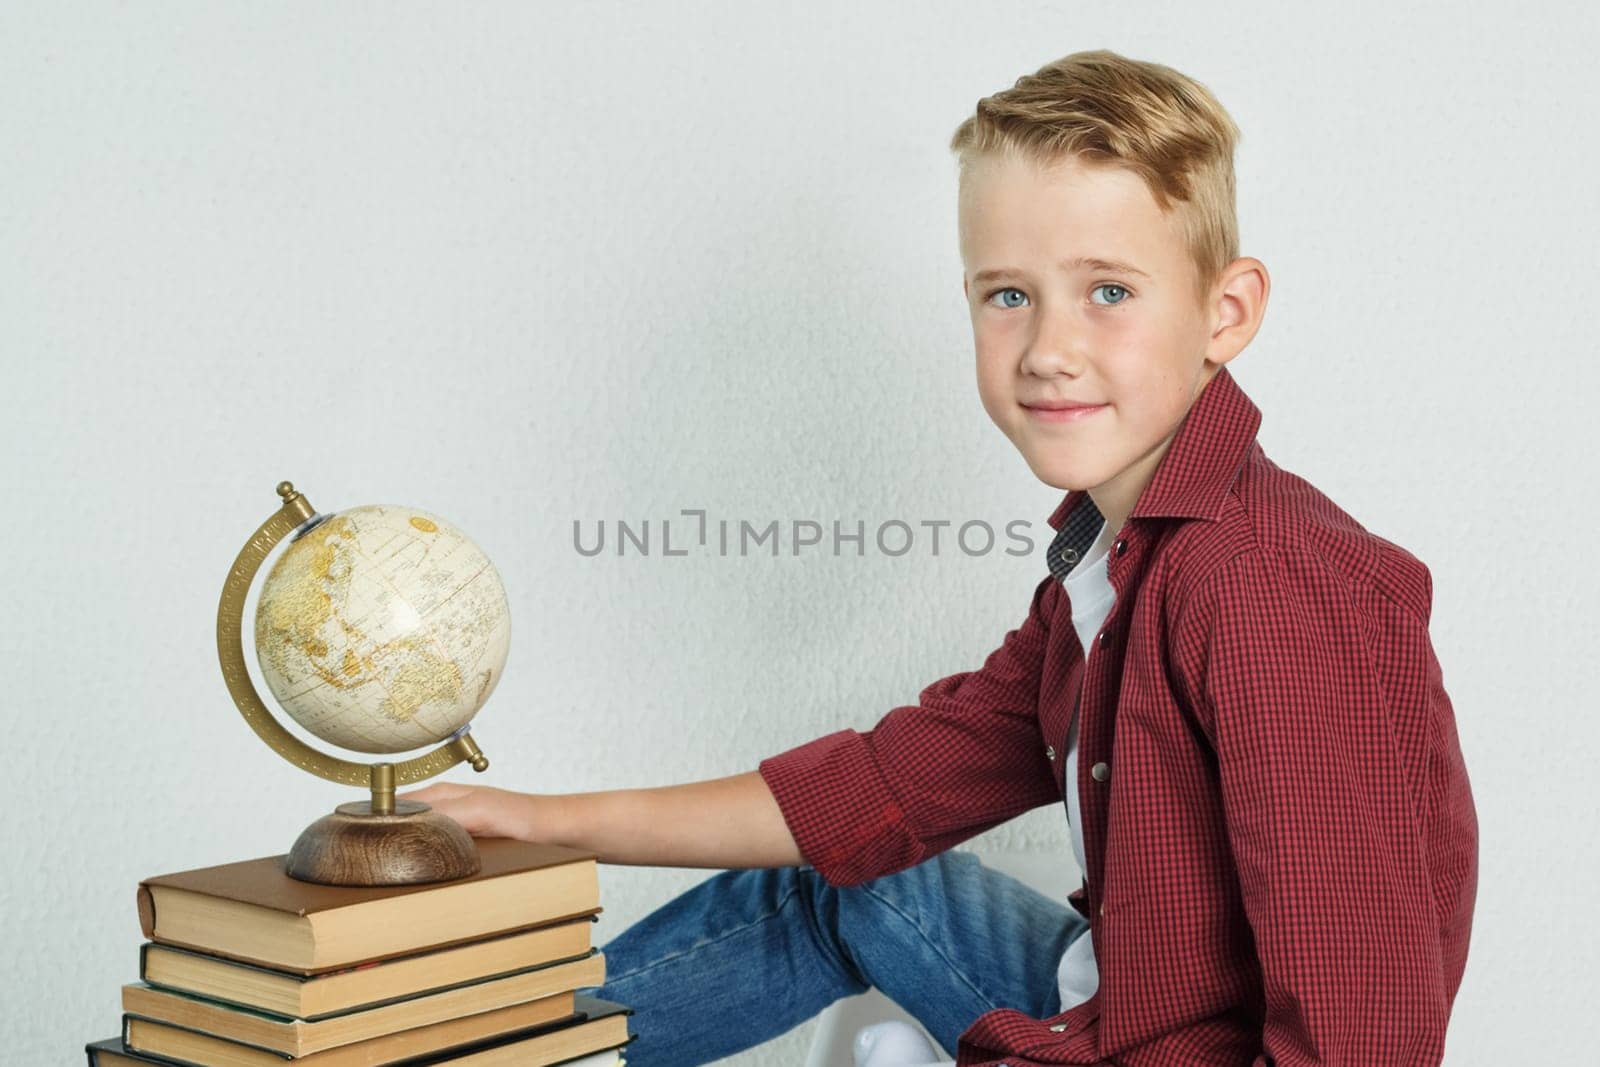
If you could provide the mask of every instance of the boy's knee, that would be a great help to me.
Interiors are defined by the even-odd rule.
[[[947,850],[910,867],[864,882],[858,888],[894,902],[909,910],[920,910],[921,903],[932,897],[938,899],[949,895],[952,887],[959,881],[970,875],[972,869],[978,862],[977,857],[969,853]]]
[[[856,921],[874,921],[874,916],[888,909],[899,915],[922,921],[930,909],[954,895],[955,887],[979,863],[976,856],[951,850],[941,853],[913,866],[853,885],[833,886],[810,865],[772,869],[769,873],[783,872],[775,892],[782,896],[792,887],[822,924],[838,931]]]
[[[822,923],[834,925],[844,942],[859,941],[869,936],[865,928],[890,928],[907,920],[920,927],[937,922],[937,912],[944,907],[956,866],[962,862],[944,853],[911,867],[850,886],[830,887],[816,874],[814,882],[806,887],[807,896]]]

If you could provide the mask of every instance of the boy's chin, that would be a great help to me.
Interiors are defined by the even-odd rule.
[[[1099,484],[1099,479],[1093,477],[1088,473],[1061,465],[1030,461],[1030,468],[1037,478],[1046,485],[1062,491],[1088,490]]]
[[[1110,475],[1105,471],[1085,468],[1083,464],[1067,460],[1059,454],[1053,454],[1047,449],[1038,447],[1039,443],[1020,435],[1007,435],[1034,475],[1044,484],[1064,492],[1091,489],[1103,483]]]

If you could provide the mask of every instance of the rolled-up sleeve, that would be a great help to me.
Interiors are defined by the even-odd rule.
[[[759,771],[771,790],[804,858],[832,885],[853,885],[915,865],[1025,811],[1060,799],[1043,745],[1037,713],[1049,615],[1059,588],[1053,576],[1039,582],[1024,623],[1008,633],[979,669],[950,675],[923,688],[916,704],[892,708],[867,732],[844,728],[760,761]]]
[[[1175,648],[1193,650],[1194,709],[1216,752],[1226,828],[1262,973],[1265,1015],[1260,1066],[1438,1064],[1448,1019],[1450,984],[1428,864],[1426,769],[1444,764],[1428,749],[1443,733],[1442,689],[1426,684],[1438,672],[1423,616],[1397,605],[1310,553],[1257,549],[1235,558],[1210,577],[1182,611]]]

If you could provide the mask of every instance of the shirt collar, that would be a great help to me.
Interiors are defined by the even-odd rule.
[[[1196,397],[1151,479],[1134,506],[1129,519],[1171,517],[1215,520],[1250,448],[1261,420],[1260,410],[1241,389],[1224,364]],[[1071,490],[1046,521],[1061,533],[1055,539],[1077,547],[1074,559],[1089,547],[1104,520],[1086,490]]]

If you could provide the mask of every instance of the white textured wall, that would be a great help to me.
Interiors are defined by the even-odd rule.
[[[54,4],[8,3],[0,17],[0,356],[4,362],[4,694],[9,744],[0,935],[9,950],[0,1045],[24,1063],[76,1063],[83,1043],[117,1029],[119,985],[136,977],[135,883],[145,875],[284,850],[305,823],[353,794],[295,771],[253,737],[225,696],[212,643],[216,595],[233,555],[291,477],[324,512],[367,502],[411,503],[453,519],[501,568],[515,612],[510,668],[476,731],[494,767],[453,777],[548,793],[666,784],[751,770],[762,756],[842,726],[864,728],[933,679],[977,664],[1024,612],[1043,559],[992,556],[580,558],[571,546],[572,519],[656,519],[696,506],[733,520],[1031,520],[1037,532],[1055,501],[985,419],[974,389],[946,140],[977,99],[1065,52],[1103,46],[1177,66],[1212,86],[1245,131],[1239,157],[1243,250],[1266,261],[1275,282],[1266,325],[1232,370],[1264,411],[1263,447],[1433,569],[1435,639],[1479,803],[1482,869],[1471,963],[1455,1010],[1449,1064],[1581,1059],[1594,1047],[1595,702],[1594,454],[1595,20],[1578,6],[1457,4],[1312,13],[1301,5],[820,4],[752,11],[752,5]],[[603,867],[603,940],[708,872]],[[1074,884],[1061,811],[1046,807],[986,835],[981,845],[1060,854],[1062,894]],[[798,1063],[810,1024],[731,1064]]]

